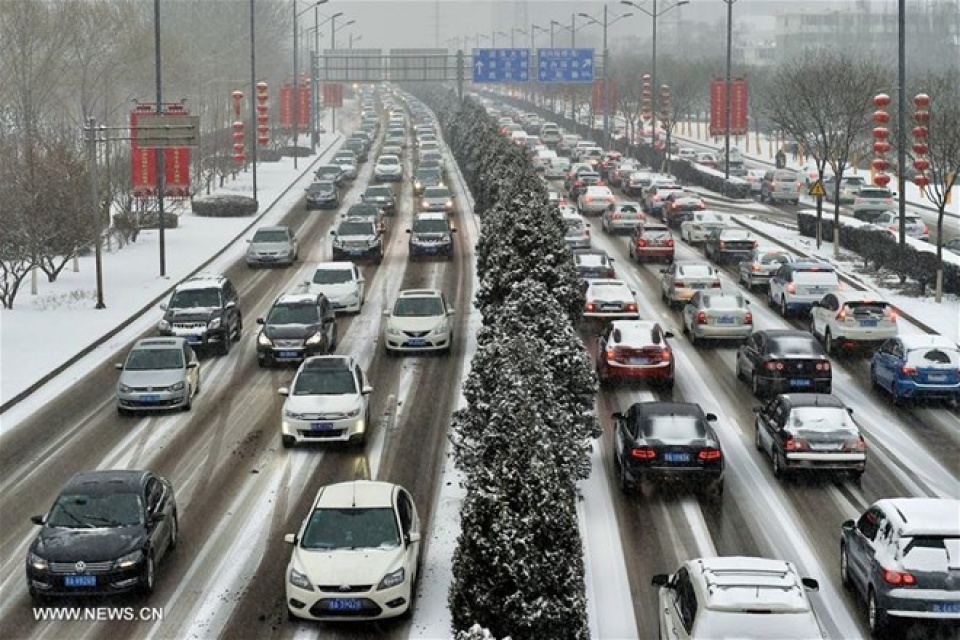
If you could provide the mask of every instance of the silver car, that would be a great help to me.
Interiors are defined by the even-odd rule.
[[[117,386],[117,410],[120,415],[128,415],[140,411],[146,412],[179,408],[188,411],[192,408],[192,400],[200,389],[200,365],[195,353],[185,338],[171,337],[142,338],[136,342],[124,363],[116,363],[116,368],[121,371]]]
[[[758,286],[768,286],[770,279],[779,269],[781,265],[794,261],[793,255],[782,250],[767,248],[755,248],[747,258],[739,263],[738,276],[739,282],[745,285],[747,289],[751,291]]]
[[[639,203],[632,201],[619,201],[614,204],[614,206],[605,210],[602,215],[602,228],[606,233],[615,234],[631,234],[636,227],[645,223],[646,217],[641,208]]]
[[[248,239],[249,246],[246,253],[246,264],[251,267],[282,265],[291,266],[298,258],[298,242],[293,232],[288,226],[269,226],[259,228],[251,239]]]
[[[448,214],[452,214],[454,210],[453,195],[447,187],[443,186],[433,186],[424,188],[420,205],[420,210],[426,212],[443,212]]]
[[[565,238],[567,245],[572,249],[589,249],[591,246],[590,225],[578,214],[571,214],[565,213],[561,215],[566,228]]]
[[[683,330],[693,344],[705,339],[716,339],[721,340],[730,339],[743,340],[753,332],[753,318],[749,308],[749,302],[738,292],[708,291],[697,291],[683,308]]]

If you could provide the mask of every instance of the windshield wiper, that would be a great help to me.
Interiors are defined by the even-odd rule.
[[[60,511],[71,518],[77,524],[84,528],[94,528],[94,525],[91,524],[80,519],[78,516],[68,509],[62,506],[61,505]]]

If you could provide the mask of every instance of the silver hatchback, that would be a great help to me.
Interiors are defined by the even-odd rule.
[[[120,415],[128,415],[138,411],[154,411],[178,408],[189,411],[194,397],[200,390],[200,364],[194,351],[184,338],[176,337],[141,338],[135,344],[124,363],[116,363],[116,368],[121,371],[117,386],[117,410]]]
[[[258,229],[252,238],[248,240],[249,246],[246,253],[246,264],[251,267],[284,265],[291,266],[298,258],[298,242],[293,232],[288,226],[266,226]]]

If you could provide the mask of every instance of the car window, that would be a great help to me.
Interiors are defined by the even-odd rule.
[[[380,507],[376,508],[320,508],[314,510],[306,527],[300,545],[306,549],[326,550],[372,548],[390,548],[400,546],[400,537],[394,512],[391,508]]]
[[[348,269],[316,269],[313,279],[313,283],[318,284],[336,284],[350,282],[353,278],[352,270]]]
[[[449,230],[449,226],[447,221],[442,219],[416,219],[413,224],[412,230],[417,233],[447,233]]]
[[[177,369],[183,368],[184,364],[184,356],[182,351],[177,348],[171,348],[169,349],[136,349],[132,350],[126,362],[125,369],[129,371],[144,370]]]
[[[884,519],[882,512],[877,509],[872,508],[863,514],[858,520],[856,525],[859,532],[866,538],[871,541],[875,540],[881,525]]]
[[[780,355],[808,355],[812,353],[818,353],[818,345],[812,336],[782,336],[770,338],[768,352]]]
[[[266,323],[271,325],[294,324],[316,324],[319,320],[318,307],[314,304],[286,304],[284,305],[277,305],[272,308],[267,317]]]
[[[112,492],[108,493],[85,493],[63,494],[59,496],[50,513],[46,523],[50,527],[78,528],[93,528],[131,526],[142,523],[142,505],[140,495],[132,492]]]
[[[335,370],[318,370],[304,369],[297,377],[292,394],[296,396],[307,395],[344,395],[357,393],[354,377],[349,369]]]
[[[946,567],[949,561],[960,557],[960,536],[956,535],[950,536],[943,536],[925,535],[925,536],[903,537],[899,542],[902,549],[902,555],[905,557],[909,556],[912,565],[936,568]]]
[[[221,303],[220,298],[220,291],[216,288],[209,288],[205,289],[189,289],[176,291],[171,298],[169,306],[173,308],[181,309],[186,308],[203,308],[220,307]]]
[[[944,365],[951,365],[960,364],[960,351],[952,351],[936,348],[920,348],[916,349],[910,349],[907,353],[907,362],[914,365],[921,366]]]
[[[705,438],[707,434],[702,423],[696,416],[684,415],[653,415],[651,416],[643,416],[640,421],[640,429],[646,438],[668,442],[688,442],[692,440]]]
[[[845,306],[848,310],[856,316],[865,316],[882,317],[890,311],[889,305],[885,302],[848,301]]]
[[[710,265],[700,264],[694,264],[690,265],[678,265],[677,267],[678,275],[689,277],[711,277],[715,274],[714,270]]]
[[[410,532],[412,526],[413,510],[412,503],[408,495],[403,490],[398,492],[397,509],[402,529],[405,535]]]
[[[697,601],[695,592],[693,588],[687,571],[684,567],[677,571],[675,579],[675,590],[676,604],[679,616],[684,627],[688,633],[692,631],[697,612]]]
[[[795,271],[793,280],[797,284],[819,286],[837,286],[839,282],[838,278],[835,272],[831,271]]]
[[[791,412],[790,421],[791,426],[799,429],[829,431],[839,427],[846,428],[854,426],[848,412],[842,407],[798,407]]]
[[[397,300],[393,311],[393,315],[399,317],[425,317],[443,315],[445,312],[442,301],[437,297],[402,297]]]
[[[375,235],[375,231],[372,225],[366,222],[348,222],[342,222],[338,229],[338,235],[346,236],[355,235]]]
[[[744,307],[744,301],[740,296],[732,295],[706,295],[702,297],[704,308],[725,310],[730,309],[740,309]]]
[[[794,182],[799,180],[797,174],[791,171],[778,171],[774,173],[773,179],[778,182]]]

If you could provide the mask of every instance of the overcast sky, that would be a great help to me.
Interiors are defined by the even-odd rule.
[[[345,48],[353,32],[355,48],[431,48],[437,46],[454,49],[456,45],[447,39],[468,36],[472,48],[476,34],[484,34],[479,46],[490,47],[492,34],[496,31],[507,33],[496,35],[498,47],[510,46],[510,27],[528,30],[531,22],[548,29],[552,20],[569,25],[572,13],[586,12],[602,20],[604,2],[600,0],[581,0],[577,2],[546,0],[330,0],[325,9],[345,12],[342,20],[354,19],[357,23],[337,31],[337,46]],[[895,11],[896,0],[805,0],[799,3],[788,0],[738,0],[734,6],[735,24],[742,19],[752,26],[772,25],[772,16],[779,12],[827,10],[866,4],[877,10]],[[690,4],[663,15],[661,21],[692,19],[709,22],[724,19],[727,5],[721,0],[691,0]],[[611,40],[634,31],[646,35],[651,29],[650,18],[633,9],[635,15],[611,26],[608,33]],[[570,37],[569,32],[555,26],[555,46],[568,46]],[[579,37],[599,39],[602,30],[596,25],[577,32]],[[609,17],[632,10],[618,2],[607,2]],[[530,46],[529,35],[513,33],[515,47]],[[549,46],[549,34],[538,34],[536,47]],[[660,14],[673,0],[660,0],[658,7]],[[652,0],[645,0],[641,5],[652,7]],[[299,0],[300,6],[308,6],[308,0]],[[329,39],[322,46],[329,46]],[[911,4],[918,0],[907,0]]]

